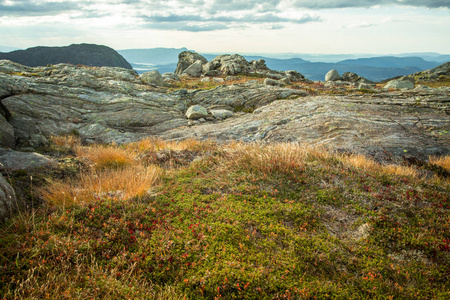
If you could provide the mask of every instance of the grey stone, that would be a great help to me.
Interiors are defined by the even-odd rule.
[[[12,125],[8,123],[6,119],[0,113],[0,147],[3,147],[14,148],[15,144],[14,133],[14,129]]]
[[[17,199],[14,191],[10,184],[4,178],[0,172],[0,222],[4,222],[6,220],[11,217],[16,210],[18,206]]]
[[[204,77],[206,78],[202,78],[200,81],[203,83],[209,83],[210,82],[210,78],[208,77]]]
[[[284,78],[283,78],[279,80],[279,82],[285,85],[287,85],[292,84],[291,79],[288,77]]]
[[[206,118],[208,115],[207,109],[199,105],[194,105],[190,107],[189,108],[186,112],[186,114],[185,114],[188,119],[197,120],[201,118]]]
[[[178,57],[179,59],[175,73],[179,75],[185,73],[185,70],[197,61],[201,61],[201,64],[205,64],[207,63],[207,59],[197,53],[188,51],[184,51],[180,53]]]
[[[220,73],[220,71],[216,70],[209,70],[204,73],[205,76],[209,76],[213,77],[219,75]]]
[[[392,80],[387,83],[384,87],[384,89],[414,89],[414,84],[412,81],[403,79],[398,79],[396,80]]]
[[[144,84],[156,85],[157,86],[162,86],[164,85],[164,81],[163,78],[159,72],[155,70],[147,72],[141,74],[140,78]]]
[[[56,162],[52,159],[38,153],[28,152],[22,152],[10,150],[2,149],[0,147],[0,167],[9,171],[24,170],[36,169],[48,167],[54,165]]]
[[[181,81],[180,77],[175,73],[171,72],[167,72],[163,74],[162,73],[163,80],[166,81],[166,80],[169,81]]]
[[[222,78],[215,77],[214,76],[213,81],[219,83],[223,83],[225,80]]]
[[[375,89],[375,85],[374,84],[360,83],[359,82],[358,89],[373,90]]]
[[[331,70],[326,74],[325,79],[326,82],[331,81],[336,81],[341,79],[341,77],[338,72],[337,70],[333,69]]]
[[[187,74],[190,76],[195,77],[199,77],[202,73],[202,61],[198,60],[192,64],[187,68],[185,69],[183,73]]]
[[[213,117],[220,120],[228,118],[233,116],[233,112],[229,111],[230,110],[220,109],[215,109],[217,110],[212,110],[210,111]]]
[[[284,86],[284,83],[280,82],[277,80],[272,79],[268,78],[267,77],[264,81],[264,84],[270,86]]]

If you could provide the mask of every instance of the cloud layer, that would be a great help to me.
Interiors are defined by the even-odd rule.
[[[430,8],[450,8],[450,0],[321,0],[317,1],[305,0],[269,0],[265,1],[257,0],[163,0],[102,0],[92,1],[82,0],[78,1],[74,0],[0,0],[0,17],[32,17],[65,15],[69,18],[100,18],[121,16],[117,20],[126,19],[130,22],[134,22],[143,28],[151,28],[165,30],[192,31],[190,32],[223,30],[233,28],[243,28],[251,26],[260,26],[266,29],[281,29],[290,24],[303,24],[313,22],[321,22],[320,11],[326,9],[355,8],[392,5],[425,7]]]

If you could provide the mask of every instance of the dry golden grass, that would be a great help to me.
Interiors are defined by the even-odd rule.
[[[114,258],[114,268],[109,268],[96,261],[95,257],[88,257],[80,255],[74,267],[74,263],[63,258],[57,266],[53,265],[52,268],[45,266],[45,258],[37,257],[34,259],[39,262],[39,268],[33,268],[28,271],[27,279],[19,283],[13,294],[5,295],[6,299],[153,299],[168,300],[186,299],[182,293],[172,286],[158,286],[151,283],[147,280],[145,274],[136,271],[136,263],[129,268],[127,259],[120,256]],[[56,236],[51,236],[52,244],[63,253],[72,247],[73,240]],[[44,267],[47,271],[42,278],[34,269],[44,269]],[[79,288],[87,282],[90,288]]]
[[[154,137],[150,137],[137,142],[126,145],[126,149],[135,153],[140,153],[149,151],[153,151],[168,150],[176,151],[191,150],[189,151],[211,150],[216,148],[217,144],[211,141],[200,141],[192,138],[180,141],[166,141],[159,138]]]
[[[356,154],[348,156],[340,156],[340,160],[345,164],[350,165],[357,168],[363,169],[368,171],[394,175],[415,177],[418,175],[417,170],[411,167],[389,164],[391,165],[382,165],[369,158],[359,154]]]
[[[305,147],[296,144],[284,143],[270,144],[266,145],[258,143],[247,144],[234,142],[224,146],[224,150],[228,157],[229,163],[234,166],[259,172],[266,172],[270,173],[275,171],[282,172],[287,172],[294,169],[298,170],[304,168],[307,155],[307,151]]]
[[[434,164],[439,166],[443,168],[448,171],[450,171],[450,156],[445,156],[439,157],[433,156],[428,158],[431,164]]]
[[[95,169],[118,168],[122,168],[128,166],[133,165],[135,161],[135,157],[133,153],[124,149],[113,145],[109,146],[96,145],[91,147],[77,147],[76,152],[77,156],[82,157],[87,159],[93,163]]]
[[[90,203],[99,199],[107,197],[119,200],[127,200],[131,198],[143,196],[157,183],[161,170],[154,166],[145,167],[141,166],[130,166],[122,169],[118,169],[94,170],[86,174],[82,174],[78,180],[66,181],[57,181],[40,190],[42,197],[50,202],[59,206],[69,206],[73,204],[79,204]]]

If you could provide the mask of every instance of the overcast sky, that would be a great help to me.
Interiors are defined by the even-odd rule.
[[[24,48],[41,45],[50,46],[62,46],[74,43],[93,43],[106,45],[118,49],[172,47],[176,48],[185,47],[199,52],[234,53],[357,53],[392,54],[408,52],[438,52],[450,55],[450,0],[240,0],[42,0],[0,0],[0,45]]]

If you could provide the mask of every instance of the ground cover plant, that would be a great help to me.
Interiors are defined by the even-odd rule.
[[[308,299],[450,299],[450,189],[448,157],[434,157],[425,165],[383,165],[361,155],[335,153],[326,149],[295,144],[221,144],[192,140],[169,142],[153,138],[127,145],[84,146],[73,137],[54,138],[53,150],[61,162],[57,169],[41,171],[40,185],[31,187],[29,196],[40,204],[20,211],[18,215],[0,226],[0,294],[2,299]],[[15,174],[5,174],[14,184]]]

